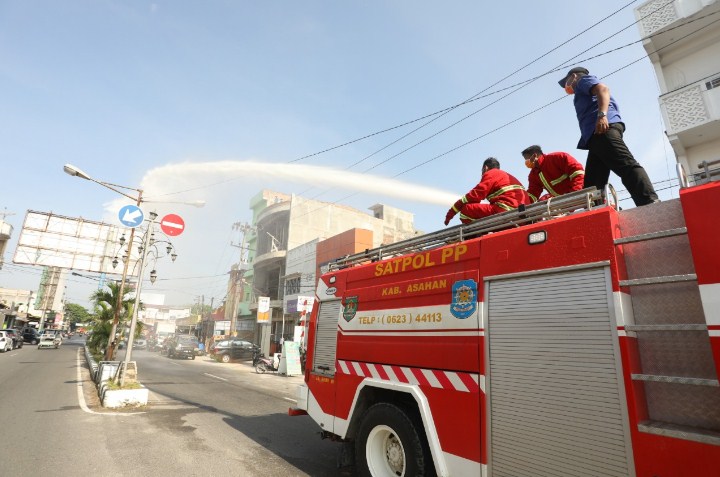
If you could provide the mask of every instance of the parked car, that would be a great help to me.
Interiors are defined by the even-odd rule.
[[[0,352],[5,352],[9,351],[13,349],[13,339],[4,329],[0,333]]]
[[[13,349],[19,349],[23,347],[24,341],[21,334],[15,329],[9,328],[4,330],[2,331],[4,331],[11,336],[13,344]]]
[[[167,355],[171,358],[180,357],[192,359],[194,360],[199,351],[199,344],[197,338],[193,336],[181,336],[183,335],[174,337],[168,339],[167,346]]]
[[[225,363],[236,360],[248,359],[252,359],[255,351],[260,347],[248,341],[233,339],[235,340],[225,340],[215,343],[211,348],[209,353],[217,360]]]
[[[147,341],[144,339],[137,339],[133,340],[133,349],[147,349]]]
[[[25,343],[29,343],[33,345],[38,344],[40,340],[40,336],[38,330],[34,328],[28,327],[23,329],[22,333],[23,339]]]

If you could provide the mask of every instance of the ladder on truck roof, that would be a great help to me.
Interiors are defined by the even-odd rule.
[[[614,198],[614,205],[618,204],[612,186],[608,185],[604,195],[593,186],[544,201],[521,207],[515,210],[492,215],[472,222],[468,224],[463,224],[371,249],[339,258],[329,264],[329,272],[369,262],[374,262],[393,257],[410,253],[415,253],[480,236],[485,234],[569,214],[578,210],[589,210],[599,207],[594,205],[610,193]],[[600,207],[608,205],[603,203]]]

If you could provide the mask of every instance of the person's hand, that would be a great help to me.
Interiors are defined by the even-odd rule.
[[[447,213],[445,219],[444,224],[447,226],[452,219],[457,213],[453,208],[450,208]]]
[[[597,119],[595,130],[595,134],[601,135],[605,133],[609,128],[609,124],[606,116]]]

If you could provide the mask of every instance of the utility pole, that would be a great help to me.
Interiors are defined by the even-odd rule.
[[[248,261],[249,253],[247,249],[247,233],[255,229],[250,224],[246,223],[237,222],[233,224],[233,230],[238,230],[242,234],[241,243],[238,245],[231,242],[231,245],[240,248],[240,259],[238,263],[234,265],[230,273],[231,284],[230,289],[230,336],[232,337],[236,331],[237,325],[237,317],[239,310],[239,305],[242,300],[243,292],[243,288],[242,284],[244,273],[249,267]]]

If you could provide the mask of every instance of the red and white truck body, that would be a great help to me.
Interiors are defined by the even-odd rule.
[[[679,198],[629,210],[592,206],[599,193],[585,191],[490,218],[340,259],[319,280],[308,330],[307,369],[297,405],[318,423],[325,436],[355,444],[355,460],[363,475],[524,476],[605,476],[687,477],[720,476],[720,213],[720,181],[681,189]]]

